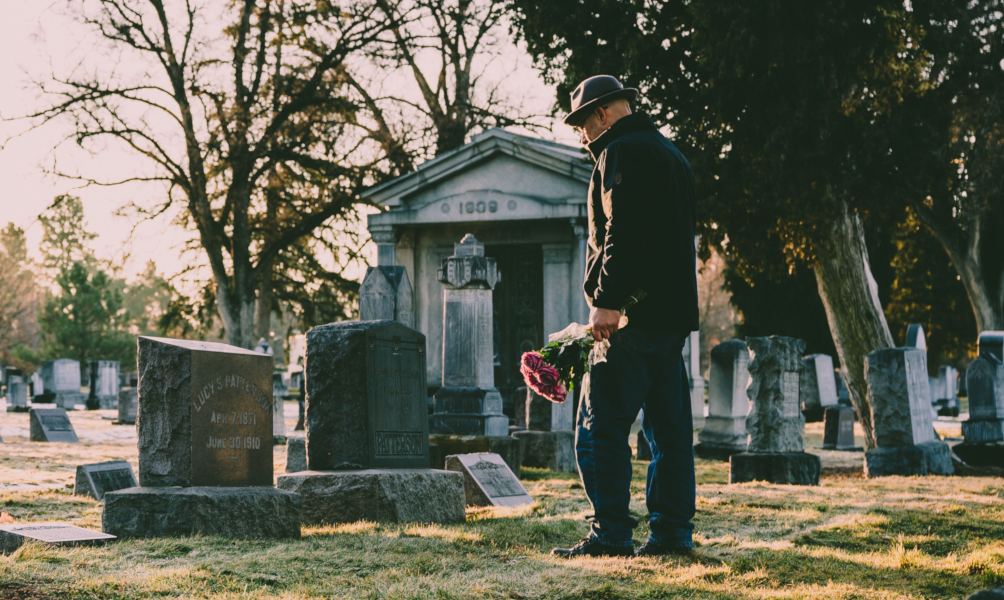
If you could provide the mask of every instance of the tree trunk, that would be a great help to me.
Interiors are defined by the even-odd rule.
[[[865,376],[865,359],[870,352],[894,346],[893,340],[878,297],[877,287],[870,269],[863,226],[858,215],[850,210],[844,200],[830,197],[838,205],[838,217],[833,222],[824,246],[820,247],[817,253],[819,258],[815,271],[819,293],[825,308],[831,333],[840,359],[842,373],[864,432],[867,449],[876,447],[870,404],[868,400]]]
[[[259,279],[259,286],[257,309],[256,336],[259,339],[264,338],[272,343],[270,332],[273,289],[273,268],[270,260],[269,264],[261,265],[261,273]]]
[[[227,344],[247,349],[253,349],[257,341],[254,336],[255,296],[252,289],[249,293],[232,292],[226,288],[226,284],[217,281],[216,295],[217,299],[217,304],[226,332]]]

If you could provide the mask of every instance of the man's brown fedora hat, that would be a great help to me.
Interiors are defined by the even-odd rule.
[[[596,107],[608,102],[622,98],[633,100],[638,94],[638,90],[633,88],[624,88],[616,78],[608,75],[598,75],[586,79],[578,85],[571,95],[571,111],[563,120],[565,125],[577,126],[584,122]]]

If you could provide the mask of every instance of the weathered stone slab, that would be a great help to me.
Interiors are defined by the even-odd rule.
[[[837,392],[832,358],[824,354],[815,354],[804,357],[799,390],[803,413],[807,422],[817,422],[823,420],[824,413],[827,408],[838,404]]]
[[[29,440],[36,442],[68,442],[75,443],[79,440],[68,417],[65,409],[58,408],[54,409],[38,409],[32,408],[29,412]]]
[[[286,466],[285,473],[293,473],[307,470],[306,449],[306,438],[299,436],[295,436],[287,438]]]
[[[280,445],[286,443],[287,439],[285,422],[284,417],[284,401],[282,395],[276,394],[273,387],[273,403],[272,418],[273,444]]]
[[[447,470],[463,473],[466,502],[467,506],[517,506],[533,503],[532,499],[515,475],[499,455],[488,453],[449,455],[446,460]]]
[[[821,472],[821,462],[818,456],[803,452],[792,452],[788,453],[740,453],[730,456],[730,484],[757,481],[765,481],[769,483],[813,486],[818,485]]]
[[[28,403],[27,386],[23,376],[19,375],[8,375],[7,380],[7,392],[6,396],[7,404],[7,412],[27,412],[29,408]]]
[[[994,356],[988,353],[984,356],[980,356],[971,362],[967,371],[967,384],[969,407],[969,419],[962,423],[963,435],[968,443],[987,443],[1004,442],[1004,365],[997,363]]]
[[[926,351],[927,347],[926,342],[926,335],[922,325],[920,324],[910,324],[908,327],[905,343],[905,347],[921,349]]]
[[[105,533],[89,530],[65,523],[55,522],[32,522],[0,525],[0,554],[8,554],[16,550],[26,541],[31,540],[57,546],[100,545],[117,537]]]
[[[569,401],[558,403],[552,402],[528,389],[525,395],[525,401],[526,429],[534,431],[558,431],[571,430],[573,426],[573,403]]]
[[[653,458],[651,447],[643,430],[638,430],[636,437],[636,460],[650,462]]]
[[[118,399],[118,424],[135,424],[137,418],[138,402],[138,392],[136,387],[129,387],[120,389]]]
[[[313,328],[307,333],[306,418],[307,460],[310,470],[345,470],[411,468],[425,469],[429,466],[425,339],[421,333],[391,321],[344,321]]]
[[[249,350],[223,344],[140,336],[138,344],[139,387],[138,434],[140,485],[157,487],[182,486],[271,486],[273,479],[272,428],[271,357]]]
[[[299,494],[303,501],[302,520],[304,524],[346,523],[363,520],[379,522],[460,523],[466,522],[463,475],[449,471],[425,469],[371,469],[355,471],[308,471],[278,476],[277,488]]]
[[[456,454],[491,453],[501,456],[512,471],[519,477],[521,473],[522,456],[521,443],[518,439],[508,436],[468,436],[435,434],[429,436],[430,443],[437,446],[444,462],[442,464],[438,462],[430,463],[432,468],[445,468],[445,456]]]
[[[854,431],[855,413],[853,408],[844,406],[827,407],[825,414],[823,449],[846,451],[860,451],[864,449],[855,445]]]
[[[98,500],[103,500],[105,493],[138,486],[135,476],[130,465],[127,461],[112,461],[108,462],[83,465],[77,466],[73,496],[89,496]]]
[[[1004,331],[984,331],[979,335],[978,342],[978,356],[986,358],[990,356],[994,357],[997,364],[1004,363]]]
[[[96,372],[95,393],[101,409],[113,409],[117,408],[118,395],[120,389],[119,378],[120,362],[116,361],[101,360],[99,361],[92,361],[92,368]]]
[[[934,440],[917,444],[883,447],[879,447],[869,451],[865,455],[865,476],[871,478],[883,476],[898,475],[908,476],[915,475],[953,475],[954,469],[951,458],[951,451],[947,444],[939,440]]]
[[[931,408],[929,398],[925,351],[912,348],[889,348],[873,352],[866,357],[866,379],[868,386],[868,400],[871,405],[877,445],[883,447],[916,444],[934,440],[934,433]]]
[[[410,328],[414,327],[413,293],[406,269],[402,266],[369,267],[359,291],[360,321],[381,320],[396,321]]]
[[[40,369],[44,387],[46,391],[58,394],[68,393],[73,394],[81,394],[81,385],[80,362],[70,359],[56,359],[43,362]]]
[[[804,351],[805,342],[794,338],[779,336],[747,338],[751,359],[748,365],[750,381],[747,391],[751,406],[746,422],[746,427],[749,434],[748,451],[752,453],[768,452],[795,453],[804,451],[803,432],[805,421],[801,411],[800,390],[802,363],[801,357]]]
[[[452,387],[439,389],[434,396],[434,413],[428,417],[429,431],[438,434],[495,436],[503,436],[508,434],[509,420],[502,412],[502,398],[497,389],[469,388]]]
[[[698,434],[699,443],[694,447],[695,454],[702,457],[728,460],[729,455],[747,450],[747,439],[746,420],[750,404],[747,396],[749,352],[745,342],[741,340],[730,340],[720,344],[711,350],[709,382],[709,415],[706,420],[704,429]]]
[[[122,538],[151,538],[200,535],[244,539],[299,539],[302,504],[300,495],[268,487],[136,487],[107,493],[102,518],[102,530]]]
[[[570,430],[564,431],[518,431],[513,433],[513,437],[519,441],[522,458],[522,466],[544,468],[558,472],[577,472],[577,465],[574,444],[574,433]]]
[[[706,426],[705,407],[705,381],[701,375],[700,362],[700,332],[691,332],[685,343],[681,356],[688,378],[693,426],[694,430],[702,429]]]

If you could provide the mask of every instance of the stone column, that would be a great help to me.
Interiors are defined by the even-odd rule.
[[[377,246],[377,261],[379,266],[394,266],[396,263],[396,248],[397,236],[393,226],[389,225],[374,225],[369,230],[372,240]]]
[[[805,341],[779,336],[746,339],[751,358],[748,367],[750,377],[747,392],[751,405],[745,428],[749,431],[748,452],[732,455],[730,461],[730,483],[737,483],[759,480],[777,483],[803,485],[818,485],[822,465],[818,456],[804,452],[803,432],[805,420],[801,412],[799,392]]]
[[[696,454],[701,457],[728,460],[730,455],[747,451],[747,439],[746,420],[750,404],[747,396],[749,352],[746,345],[742,340],[735,339],[721,343],[710,352],[709,395],[709,414],[704,428],[698,435],[699,442],[694,449]]]
[[[705,381],[701,375],[700,362],[700,332],[691,332],[684,352],[690,351],[686,356],[685,366],[687,370],[691,393],[691,401],[693,425],[694,430],[705,428],[705,417],[704,413],[705,401]]]
[[[543,260],[543,307],[544,311],[543,320],[544,329],[547,335],[560,331],[572,322],[569,298],[571,282],[575,279],[570,277],[571,249],[570,244],[544,244],[542,248]]]
[[[581,218],[572,218],[571,223],[576,240],[575,256],[571,266],[572,277],[571,281],[570,310],[572,321],[584,324],[588,324],[589,306],[585,299],[583,289],[585,273],[587,250],[587,239],[588,233],[586,220]]]
[[[436,393],[434,414],[430,416],[430,433],[493,436],[508,436],[508,418],[502,414],[502,400],[499,392],[494,386],[492,291],[500,277],[495,260],[484,256],[484,246],[468,233],[460,243],[455,244],[455,254],[444,260],[436,278],[444,287],[443,340],[443,387]]]

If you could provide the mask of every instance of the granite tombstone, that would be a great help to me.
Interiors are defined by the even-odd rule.
[[[572,430],[572,414],[573,404],[570,398],[562,403],[554,403],[526,388],[523,412],[526,416],[526,430],[512,432],[512,436],[520,442],[521,466],[544,468],[558,472],[577,472],[577,465],[574,447],[574,434]]]
[[[935,437],[932,418],[926,361],[926,351],[916,348],[888,348],[870,353],[866,359],[866,380],[877,447],[865,454],[865,474],[869,477],[889,475],[925,475],[932,474],[949,475],[953,473],[950,450],[946,444]]]
[[[824,423],[824,435],[822,448],[828,450],[853,451],[860,451],[864,449],[856,446],[854,435],[855,412],[853,408],[841,405],[826,408]]]
[[[926,351],[927,350],[926,335],[923,326],[920,324],[910,324],[908,327],[905,342],[905,347],[910,348],[915,348]]]
[[[137,388],[133,387],[120,388],[117,404],[118,404],[118,420],[113,422],[113,424],[124,424],[133,425],[136,423],[138,406],[138,393]]]
[[[62,546],[99,545],[116,538],[116,536],[81,528],[67,523],[53,522],[31,522],[0,525],[0,554],[8,554],[14,551],[29,540],[51,545]]]
[[[73,496],[89,496],[98,500],[103,500],[105,494],[109,492],[134,487],[138,485],[132,469],[128,461],[114,461],[77,466]]]
[[[7,412],[24,412],[28,411],[28,395],[27,386],[23,376],[19,375],[8,375],[7,382]]]
[[[838,399],[832,358],[825,354],[813,354],[803,358],[804,366],[801,373],[800,388],[799,392],[802,406],[802,410],[807,422],[815,422],[822,421],[826,409],[838,405]]]
[[[79,440],[67,415],[66,410],[61,408],[49,409],[32,408],[29,412],[29,441],[40,442],[68,442],[75,443]]]
[[[402,266],[379,266],[369,267],[359,290],[359,312],[361,321],[378,320],[387,320],[396,321],[408,327],[414,327],[413,300],[413,293],[406,268]]]
[[[471,506],[518,506],[532,503],[533,499],[500,456],[490,453],[451,455],[446,457],[447,470],[463,473],[464,478],[466,505]]]
[[[748,338],[746,342],[750,352],[748,397],[751,405],[746,425],[749,434],[748,451],[730,456],[730,483],[736,483],[761,480],[777,483],[804,485],[818,485],[822,466],[818,456],[804,452],[803,432],[805,420],[801,410],[800,387],[804,341],[783,336],[772,336],[764,338]]]
[[[286,462],[285,473],[294,473],[307,470],[306,449],[306,439],[302,436],[292,436],[287,439],[286,450]]]
[[[80,362],[70,359],[55,359],[57,360],[44,361],[41,366],[41,373],[46,396],[59,407],[69,410],[74,410],[77,404],[83,404],[86,400],[86,395],[81,392],[81,379]]]
[[[961,423],[964,442],[954,446],[953,451],[967,463],[977,466],[991,466],[1004,467],[1004,366],[994,353],[983,351],[969,366],[966,373],[969,405],[969,418]]]
[[[118,394],[120,389],[119,380],[120,361],[99,360],[101,361],[92,361],[92,368],[95,372],[96,377],[95,386],[95,394],[99,403],[100,409],[117,409]]]
[[[747,451],[747,438],[746,421],[750,406],[747,394],[749,352],[745,342],[737,339],[721,343],[710,351],[709,396],[709,413],[704,428],[698,435],[698,443],[694,448],[695,454],[704,458],[729,460],[730,455]]]

